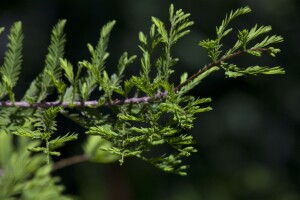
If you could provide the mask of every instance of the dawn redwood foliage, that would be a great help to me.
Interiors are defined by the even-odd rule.
[[[102,27],[99,40],[95,46],[87,44],[91,58],[71,64],[64,56],[64,49],[66,41],[64,29],[67,20],[60,20],[53,28],[44,67],[40,74],[34,79],[22,99],[15,99],[14,89],[20,75],[22,60],[22,49],[23,35],[21,22],[14,22],[8,35],[8,43],[3,64],[0,69],[1,78],[0,89],[0,199],[72,199],[62,194],[63,186],[59,185],[59,178],[51,176],[51,171],[70,165],[85,161],[106,163],[118,161],[122,165],[128,157],[135,157],[145,161],[164,171],[186,176],[187,165],[182,160],[197,151],[193,146],[194,140],[187,130],[192,129],[196,114],[213,110],[209,105],[211,98],[198,98],[189,94],[190,90],[198,86],[204,78],[215,72],[220,71],[230,78],[250,75],[269,74],[284,74],[284,70],[278,66],[272,67],[255,65],[247,66],[238,66],[232,62],[232,58],[248,54],[257,57],[267,54],[274,57],[281,50],[271,45],[284,41],[282,37],[277,35],[268,35],[272,26],[255,26],[249,29],[235,31],[228,27],[233,19],[252,11],[248,6],[230,12],[216,29],[216,37],[198,42],[200,46],[206,49],[211,62],[191,75],[183,73],[178,84],[170,82],[170,76],[179,76],[175,73],[178,60],[172,54],[172,49],[178,40],[190,32],[189,28],[194,23],[189,19],[190,14],[176,9],[171,5],[169,11],[169,20],[166,24],[156,17],[151,17],[152,25],[148,33],[140,32],[138,36],[140,43],[139,48],[143,55],[139,58],[126,52],[121,55],[114,74],[107,74],[106,65],[109,55],[107,51],[110,33],[115,25],[115,21],[109,22]],[[67,142],[77,139],[78,134],[86,134],[86,139],[83,145],[83,153],[54,163],[52,157],[61,155],[59,148]],[[57,128],[56,118],[59,113],[85,128],[85,133],[61,133]],[[236,40],[230,49],[223,49],[222,39],[229,34],[236,34]],[[139,73],[127,79],[123,78],[126,67],[132,64],[139,67]],[[57,94],[56,101],[48,101],[47,96]],[[103,112],[103,107],[107,107],[111,112]],[[5,30],[1,27],[0,34]]]

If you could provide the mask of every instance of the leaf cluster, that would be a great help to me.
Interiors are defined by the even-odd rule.
[[[48,109],[43,111],[41,111],[36,113],[35,116],[36,117],[33,121],[34,130],[33,131],[29,129],[19,128],[13,133],[16,135],[29,137],[33,139],[37,139],[41,140],[45,142],[45,147],[39,146],[32,147],[28,147],[28,151],[29,150],[33,152],[42,152],[46,154],[47,154],[47,162],[50,163],[50,155],[55,156],[60,156],[60,152],[53,150],[63,145],[67,142],[72,140],[76,140],[78,135],[73,133],[71,134],[68,133],[61,136],[59,136],[54,139],[50,138],[55,132],[57,130],[56,126],[57,126],[55,119],[57,115],[61,109],[61,107],[56,107],[54,108],[52,107]]]
[[[280,49],[269,46],[278,43],[283,42],[283,37],[276,35],[266,36],[263,40],[253,45],[251,42],[263,35],[265,35],[272,30],[271,26],[261,26],[255,25],[253,28],[249,29],[238,30],[237,35],[237,40],[233,46],[233,47],[229,49],[222,55],[222,46],[221,40],[226,36],[234,30],[228,27],[231,21],[240,16],[251,12],[251,9],[248,7],[244,7],[231,12],[230,14],[226,16],[219,27],[216,27],[216,39],[209,39],[201,41],[199,45],[206,49],[208,53],[208,55],[212,60],[212,65],[218,65],[225,70],[226,77],[235,77],[248,75],[269,74],[283,74],[285,73],[284,69],[279,66],[269,68],[265,66],[261,66],[257,65],[253,67],[251,66],[242,68],[238,67],[233,63],[229,63],[223,62],[226,60],[237,55],[242,53],[246,53],[250,55],[260,57],[265,52],[274,57],[280,52]]]
[[[91,127],[86,133],[89,135],[94,135],[111,142],[111,146],[104,146],[99,149],[107,153],[119,156],[119,160],[122,165],[124,158],[134,156],[150,162],[155,166],[165,171],[176,173],[181,175],[185,175],[187,166],[182,163],[182,158],[190,156],[191,153],[196,152],[192,145],[194,143],[192,135],[183,134],[181,133],[193,127],[194,115],[197,113],[204,112],[212,109],[209,107],[202,107],[201,104],[209,102],[211,99],[199,99],[195,100],[189,99],[183,100],[174,96],[173,98],[169,98],[163,103],[156,103],[143,105],[129,106],[122,106],[122,111],[117,115],[117,119],[114,123]],[[160,148],[167,149],[172,153],[160,153],[157,156],[155,150]]]

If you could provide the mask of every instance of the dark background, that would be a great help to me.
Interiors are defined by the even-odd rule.
[[[94,0],[81,1],[77,0],[26,0],[14,1],[2,1],[0,5],[0,26],[6,26],[6,34],[13,22],[19,20],[23,22],[25,36],[23,74],[16,89],[17,97],[21,97],[32,80],[42,69],[49,42],[49,36],[53,25],[60,19],[64,18],[68,20],[66,28],[67,37],[66,56],[74,65],[78,60],[90,58],[85,43],[96,44],[101,26],[110,20],[117,19],[117,25],[113,30],[109,49],[111,56],[107,65],[108,71],[114,71],[118,58],[123,51],[140,55],[137,45],[139,31],[148,32],[151,22],[149,17],[154,16],[167,21],[169,3],[174,3],[176,8],[181,8],[186,12],[190,12],[195,23],[190,34],[177,44],[174,50],[174,55],[180,58],[180,63],[176,66],[175,81],[184,70],[192,74],[209,61],[206,52],[197,45],[200,40],[215,36],[215,26],[220,24],[226,13],[233,9],[248,5],[253,9],[252,13],[234,21],[238,28],[249,28],[256,24],[263,25],[272,25],[274,33],[282,35],[286,41],[278,46],[283,50],[274,60],[265,55],[262,59],[247,57],[235,60],[241,64],[251,65],[256,63],[272,66],[280,65],[286,68],[286,75],[266,76],[226,79],[220,71],[207,79],[192,93],[196,96],[213,98],[212,106],[214,111],[199,115],[192,133],[197,141],[198,152],[189,159],[190,168],[186,177],[165,173],[137,159],[127,159],[123,167],[113,164],[106,165],[87,163],[74,166],[58,171],[54,174],[61,176],[67,193],[78,195],[81,199],[90,200],[106,199],[110,200],[123,199],[132,199],[205,200],[300,200],[300,106],[299,51],[300,31],[300,0],[234,0],[230,1],[214,0],[186,0],[168,1],[154,0],[150,1],[142,0],[112,0],[108,1]],[[80,153],[80,143],[75,142],[65,148],[65,157]],[[60,118],[61,130],[83,131],[64,118]],[[4,33],[0,39],[0,52],[3,57],[7,41]],[[136,73],[140,67],[138,61],[127,69],[128,74]],[[230,46],[235,41],[225,40],[225,48]]]

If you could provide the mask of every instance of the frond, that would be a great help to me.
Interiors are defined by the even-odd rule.
[[[39,102],[45,99],[54,87],[55,86],[49,73],[53,75],[56,80],[60,79],[62,70],[60,66],[60,58],[62,58],[64,54],[64,49],[66,41],[64,31],[64,27],[66,23],[66,20],[61,20],[52,28],[51,39],[50,44],[48,49],[48,53],[46,57],[44,70],[31,84],[24,97],[28,99],[33,99]]]
[[[23,37],[22,28],[22,23],[20,22],[15,22],[12,26],[8,38],[9,42],[7,46],[7,50],[5,54],[3,67],[1,67],[2,83],[5,87],[8,94],[9,94],[11,102],[12,101],[14,101],[14,96],[12,90],[12,89],[16,84],[21,70],[22,58],[22,44],[24,36]]]

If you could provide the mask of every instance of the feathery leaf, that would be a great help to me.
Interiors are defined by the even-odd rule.
[[[15,101],[14,96],[14,92],[13,94],[12,89],[16,84],[21,70],[22,58],[22,44],[24,36],[23,37],[22,28],[22,23],[20,22],[15,22],[12,26],[8,37],[9,41],[5,55],[4,59],[4,63],[0,70],[2,77],[2,83],[5,87],[7,92],[4,95],[8,93],[10,97],[10,99],[13,103]]]
[[[39,102],[45,99],[55,86],[49,73],[54,75],[52,76],[57,80],[61,78],[62,71],[60,65],[60,58],[63,58],[66,39],[65,40],[64,28],[67,20],[61,20],[53,27],[51,35],[51,40],[50,44],[48,48],[48,53],[46,57],[44,71],[40,74],[37,77],[31,84],[25,95],[25,98],[29,98],[34,99]]]

